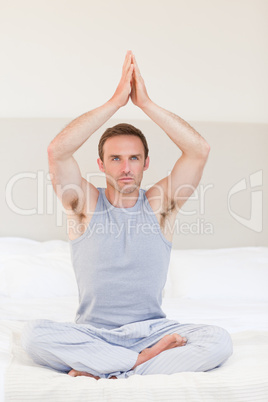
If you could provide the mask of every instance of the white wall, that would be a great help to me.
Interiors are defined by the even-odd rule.
[[[133,50],[145,81],[150,98],[161,106],[174,112],[187,120],[268,123],[268,58],[267,49],[268,27],[268,0],[116,0],[112,1],[80,0],[48,0],[44,1],[28,0],[1,1],[0,22],[0,38],[1,56],[0,71],[1,83],[0,118],[43,118],[52,117],[73,118],[102,104],[112,96],[121,76],[121,70],[126,50]],[[116,118],[147,118],[140,110],[130,103],[116,114]]]

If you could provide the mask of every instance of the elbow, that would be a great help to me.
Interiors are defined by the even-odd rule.
[[[191,152],[181,151],[185,154],[191,157],[196,158],[202,160],[207,160],[209,155],[210,150],[210,146],[205,140],[196,144],[194,148],[193,146],[191,149]]]
[[[72,152],[71,154],[63,150],[61,145],[57,142],[56,143],[54,139],[48,146],[47,149],[48,158],[50,161],[55,160],[65,160],[71,157],[72,156]]]
[[[47,148],[48,159],[50,160],[56,157],[57,154],[57,150],[54,143],[52,142],[54,141],[51,141]]]
[[[210,145],[205,141],[202,145],[202,156],[206,159],[208,158],[210,151]]]
[[[209,155],[211,147],[210,146],[206,141],[206,149],[207,157]]]
[[[52,142],[48,145],[47,149],[47,153],[49,158],[53,155],[54,152]]]
[[[201,143],[195,151],[193,155],[194,155],[195,159],[197,157],[198,159],[207,160],[209,155],[210,149],[210,147],[208,143],[204,141],[204,142]]]

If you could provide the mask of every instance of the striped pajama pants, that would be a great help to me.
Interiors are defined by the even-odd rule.
[[[23,330],[21,342],[23,348],[35,363],[66,373],[73,369],[86,372],[102,378],[109,378],[113,376],[120,378],[126,378],[134,374],[144,375],[157,374],[171,374],[189,371],[193,372],[210,370],[220,366],[232,355],[232,341],[228,332],[221,327],[210,325],[181,324],[175,321],[164,318],[143,321],[129,324],[113,329],[97,328],[88,324],[62,323],[49,320],[34,320],[27,323]],[[187,345],[165,350],[155,357],[131,370],[137,360],[139,353],[144,349],[152,346],[160,340],[164,335],[175,333],[187,338]]]

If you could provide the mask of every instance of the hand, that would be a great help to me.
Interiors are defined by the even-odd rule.
[[[123,66],[121,79],[113,96],[111,99],[113,101],[120,107],[125,106],[128,102],[131,90],[132,78],[134,67],[132,63],[132,53],[131,51],[127,51],[127,52]]]
[[[141,76],[140,71],[138,66],[134,55],[132,53],[132,61],[134,65],[134,69],[132,83],[132,87],[131,94],[130,94],[132,102],[137,106],[141,108],[143,108],[150,99],[147,92],[144,82],[143,78]]]

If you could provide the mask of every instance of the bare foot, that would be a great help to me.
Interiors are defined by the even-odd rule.
[[[80,376],[86,376],[94,378],[97,380],[101,378],[100,377],[92,375],[92,374],[86,372],[78,371],[73,369],[69,371],[68,374],[69,375],[73,377]]]
[[[150,348],[147,348],[140,352],[136,364],[131,368],[133,369],[139,365],[149,360],[164,351],[173,348],[181,346],[183,346],[187,343],[187,339],[175,333],[173,334],[165,335],[163,338]]]
[[[100,377],[92,375],[92,374],[85,372],[83,372],[72,369],[71,371],[67,374],[74,377],[79,376],[88,376],[96,379],[96,380],[100,379]],[[108,379],[117,379],[117,377],[115,376],[113,376]]]
[[[161,340],[151,347],[145,349],[140,352],[137,360],[135,365],[133,366],[131,370],[143,363],[147,361],[164,351],[175,347],[184,346],[187,342],[186,338],[175,333],[173,334],[165,335]],[[97,380],[101,378],[86,372],[78,371],[73,369],[67,374],[74,377],[79,376],[87,376],[93,378]],[[110,379],[117,379],[116,375],[109,378]]]

